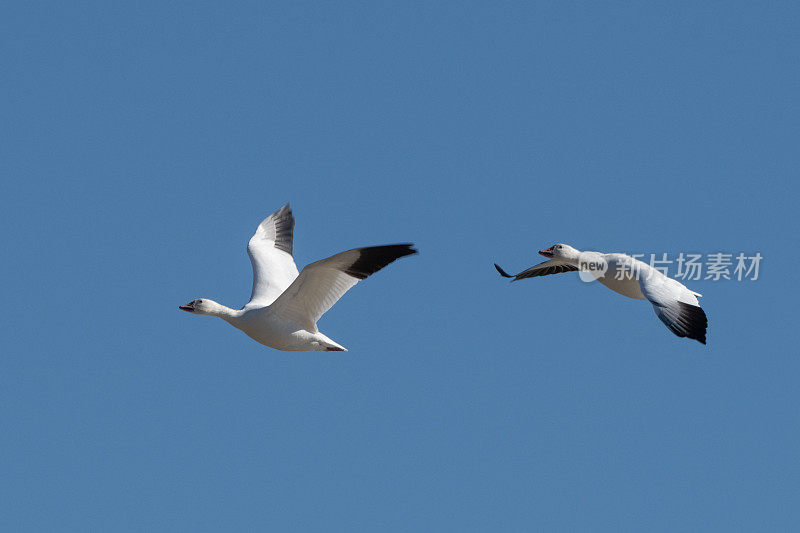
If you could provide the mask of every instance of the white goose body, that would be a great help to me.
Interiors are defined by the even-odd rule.
[[[316,350],[339,351],[346,351],[346,349],[319,331],[310,331],[301,325],[286,319],[273,309],[268,306],[263,308],[243,309],[242,314],[230,323],[261,344],[280,350],[289,351],[309,351]]]
[[[605,276],[598,276],[596,279],[605,286],[614,291],[624,296],[635,299],[643,300],[647,299],[642,292],[639,282],[631,273],[638,268],[640,271],[642,267],[650,268],[650,266],[632,257],[618,253],[600,254],[602,258],[608,266],[607,272],[611,273],[622,272],[620,276],[613,275]]]
[[[572,271],[588,272],[603,285],[624,296],[635,299],[650,301],[659,319],[677,336],[690,338],[706,344],[707,317],[697,301],[700,294],[693,291],[644,262],[624,254],[618,253],[582,252],[568,245],[557,244],[539,253],[550,259],[515,275],[509,275],[495,263],[496,268],[501,275],[516,281],[522,279]]]
[[[261,344],[280,350],[291,351],[347,351],[317,329],[317,321],[343,294],[357,283],[399,258],[417,252],[410,244],[400,244],[359,248],[346,251],[308,265],[299,273],[292,257],[294,218],[288,204],[262,221],[247,246],[253,269],[253,285],[250,301],[240,310],[231,309],[209,299],[198,299],[180,307],[183,311],[220,317]]]

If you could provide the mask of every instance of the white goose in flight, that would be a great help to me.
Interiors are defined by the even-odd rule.
[[[308,265],[299,273],[292,256],[294,219],[290,208],[287,204],[261,222],[246,248],[253,267],[253,285],[250,301],[240,310],[232,309],[207,298],[194,300],[178,308],[193,314],[218,316],[260,343],[279,350],[294,351],[347,351],[344,347],[317,330],[317,321],[343,294],[357,283],[401,257],[417,253],[410,243],[352,249]]]
[[[582,252],[566,244],[557,244],[538,253],[550,259],[515,275],[508,274],[495,263],[495,267],[502,276],[516,280],[571,271],[590,272],[595,279],[615,292],[634,299],[647,300],[653,305],[656,315],[675,335],[696,340],[706,345],[707,318],[698,301],[700,294],[690,290],[678,281],[670,278],[648,264],[621,253],[604,254],[597,252]]]

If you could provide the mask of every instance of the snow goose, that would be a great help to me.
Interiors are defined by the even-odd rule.
[[[417,253],[410,243],[359,248],[339,253],[308,265],[299,273],[292,256],[294,221],[291,208],[288,204],[262,221],[246,247],[253,269],[253,283],[250,301],[240,310],[232,309],[206,298],[194,300],[178,308],[192,314],[218,316],[260,343],[279,350],[294,351],[347,351],[344,347],[329,338],[318,330],[317,321],[327,311],[354,285],[401,257]]]
[[[501,275],[514,281],[527,278],[579,270],[582,276],[590,276],[615,292],[634,299],[647,300],[653,305],[656,315],[675,335],[696,340],[706,345],[707,318],[698,301],[700,294],[692,291],[679,282],[666,276],[660,271],[645,263],[627,255],[619,253],[604,254],[597,252],[582,252],[566,244],[558,244],[538,252],[549,259],[515,275],[508,274],[496,263],[495,267]]]

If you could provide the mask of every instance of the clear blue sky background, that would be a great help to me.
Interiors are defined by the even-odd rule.
[[[272,2],[19,2],[6,5],[0,18],[2,106],[3,347],[0,362],[0,528],[4,530],[475,530],[729,531],[795,529],[800,523],[800,483],[796,290],[789,269],[797,260],[800,9],[793,2],[562,3]],[[202,296],[239,308],[249,297],[251,274],[244,247],[258,222],[289,200],[296,214],[295,257],[299,266],[353,246],[412,241],[420,250],[351,290],[320,322],[321,330],[350,349],[348,353],[283,353],[259,345],[218,319],[182,314],[176,306]],[[571,274],[508,284],[491,267],[495,261],[515,272],[540,260],[536,250],[560,241],[585,249],[638,252],[762,252],[761,280],[753,282],[692,282],[710,319],[707,347],[671,335],[646,303],[629,300]]]

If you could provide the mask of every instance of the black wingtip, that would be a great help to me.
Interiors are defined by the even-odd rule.
[[[707,317],[704,311],[701,307],[682,302],[678,302],[681,311],[678,326],[680,333],[675,332],[680,336],[684,336],[691,339],[696,340],[706,346],[706,335],[708,322]]]
[[[505,272],[499,265],[495,263],[494,266],[501,276],[505,277],[506,278],[513,278],[513,276]]]
[[[403,244],[399,244],[369,247],[358,249],[359,253],[359,257],[345,272],[349,275],[359,279],[364,279],[398,259],[405,256],[417,254],[419,251],[414,248],[412,243],[407,243]]]
[[[293,231],[295,226],[295,222],[292,211],[288,202],[264,221],[274,220],[275,230],[275,247],[280,250],[292,255],[293,251]]]

